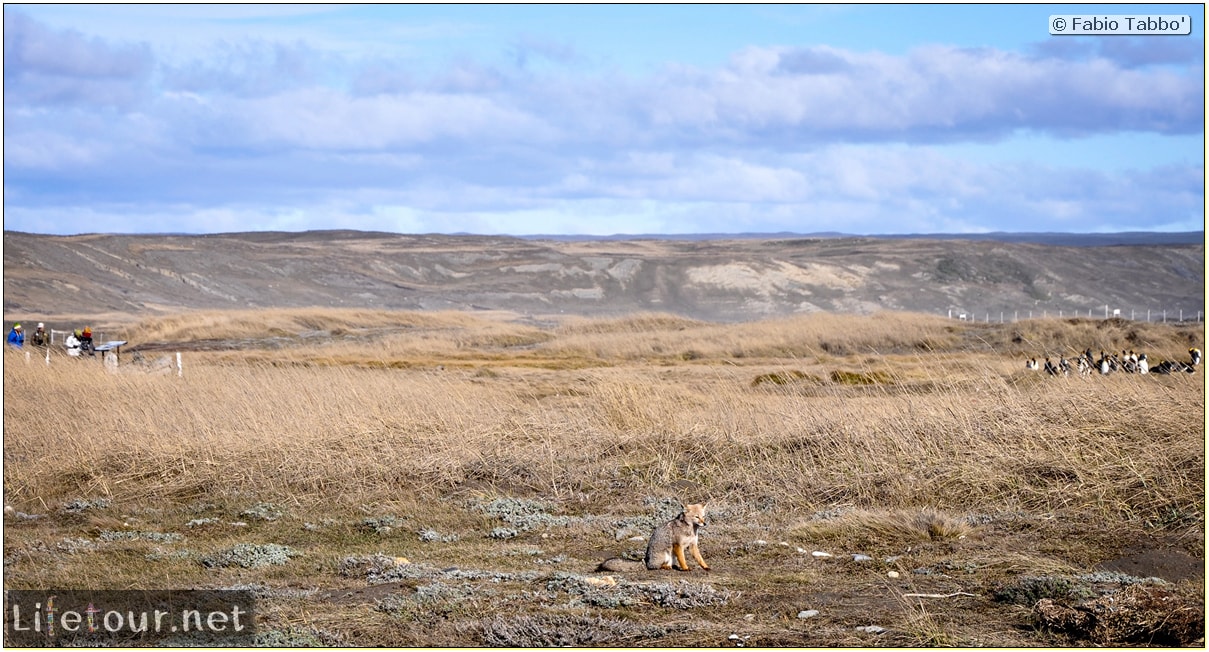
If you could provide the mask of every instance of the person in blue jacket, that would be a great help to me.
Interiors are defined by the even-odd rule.
[[[16,322],[7,337],[7,343],[16,348],[23,348],[24,338],[25,340],[21,324]]]

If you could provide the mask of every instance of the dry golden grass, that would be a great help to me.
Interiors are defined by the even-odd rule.
[[[569,513],[634,515],[651,496],[719,504],[737,524],[708,532],[737,550],[745,518],[790,540],[887,554],[976,540],[982,565],[1000,575],[1094,561],[1118,531],[1169,533],[1203,556],[1205,439],[1204,374],[1052,378],[1023,369],[1023,358],[1069,348],[1144,349],[1155,359],[1182,359],[1204,332],[1168,326],[1044,322],[997,326],[960,323],[918,315],[816,316],[741,324],[709,324],[658,314],[616,319],[521,323],[503,314],[276,311],[204,313],[157,319],[130,327],[131,342],[176,342],[184,352],[184,375],[149,373],[126,353],[122,370],[110,374],[97,362],[56,357],[49,366],[9,352],[4,366],[4,500],[25,512],[54,512],[74,498],[106,496],[120,504],[152,506],[182,523],[197,504],[273,502],[310,517],[407,513],[431,526],[449,529],[495,527],[450,501],[506,496],[547,500]],[[1049,543],[1064,554],[994,549],[966,516],[1016,514],[1059,520],[1087,536]],[[328,560],[381,545],[369,533],[340,530],[308,536],[295,523],[262,530]],[[909,644],[968,643],[957,624],[912,603],[903,615]],[[731,581],[754,598],[822,580],[821,572],[792,561],[783,573]],[[155,579],[117,561],[111,576],[125,586],[205,580],[206,572],[185,562],[160,563]],[[16,570],[19,584],[105,578],[79,564],[58,567],[31,561]],[[465,564],[502,564],[482,537],[454,544]],[[420,627],[400,639],[358,638],[367,644],[405,640],[474,643],[451,629],[432,639]],[[238,541],[231,533],[210,539],[190,533],[206,551]],[[199,350],[198,341],[240,340],[240,350]],[[40,543],[31,539],[5,552],[37,560]],[[571,546],[601,534],[583,525],[563,535]],[[1038,639],[1000,637],[983,642],[1036,645]],[[810,514],[839,508],[845,517],[815,521]],[[821,640],[829,645],[859,643],[850,633]],[[705,555],[728,562],[716,537]],[[772,636],[769,645],[812,641]],[[270,581],[290,581],[290,571],[281,570]],[[684,643],[710,643],[685,632]],[[174,350],[160,346],[148,359]]]
[[[815,317],[733,325],[702,324],[662,315],[569,323],[546,330],[463,314],[268,311],[258,323],[254,313],[185,316],[132,329],[158,337],[251,338],[297,329],[400,329],[367,342],[356,339],[282,351],[187,353],[185,375],[107,374],[99,364],[6,365],[6,486],[10,500],[52,502],[81,492],[168,497],[203,494],[223,485],[293,501],[373,501],[402,493],[437,494],[469,481],[505,484],[541,493],[604,493],[622,477],[630,495],[656,492],[688,480],[713,497],[766,499],[800,509],[842,501],[871,506],[988,509],[1008,505],[1044,510],[1077,507],[1110,518],[1151,518],[1166,509],[1203,507],[1203,391],[1199,376],[1043,379],[1018,369],[1020,360],[956,349],[964,336],[950,322],[919,316]],[[802,374],[781,385],[752,383],[766,367]],[[587,369],[566,363],[572,359],[592,360]],[[690,363],[671,364],[691,350]]]
[[[358,309],[314,308],[277,308],[256,310],[197,311],[144,319],[117,331],[123,338],[135,342],[177,342],[204,339],[235,339],[290,335],[311,331],[328,331],[339,334],[351,329],[456,329],[478,329],[489,323],[487,319],[472,314],[452,311],[440,312],[404,312]]]

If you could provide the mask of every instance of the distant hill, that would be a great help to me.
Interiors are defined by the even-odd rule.
[[[980,319],[1049,314],[1103,316],[1106,306],[1141,318],[1147,310],[1191,317],[1204,310],[1204,233],[901,235],[864,237],[829,234],[567,237],[542,236],[414,235],[348,231],[260,232],[196,235],[103,235],[48,236],[14,232],[4,233],[4,319],[60,315],[137,315],[194,309],[329,306],[393,309],[500,309],[532,314],[614,315],[638,311],[661,311],[710,320],[733,321],[820,311],[866,313],[886,309],[944,314],[965,312]]]
[[[695,241],[734,239],[854,238],[948,240],[972,240],[1017,243],[1028,243],[1075,247],[1131,245],[1184,245],[1205,244],[1205,231],[1186,232],[1125,232],[1103,233],[1068,233],[1054,232],[1020,233],[997,232],[966,234],[895,234],[857,235],[834,232],[803,233],[785,232],[772,233],[704,234],[618,234],[603,236],[579,235],[531,235],[519,236],[525,239],[561,241],[602,241],[642,239]]]

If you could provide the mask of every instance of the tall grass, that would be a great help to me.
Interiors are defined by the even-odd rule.
[[[143,374],[129,363],[119,374],[82,360],[26,364],[20,354],[5,356],[5,499],[18,505],[52,505],[80,495],[111,495],[125,499],[184,502],[238,494],[338,509],[374,502],[435,497],[472,488],[616,502],[691,491],[684,499],[751,501],[799,512],[839,504],[876,508],[932,508],[957,511],[1072,510],[1109,521],[1204,522],[1204,375],[1049,378],[1024,371],[1018,356],[996,350],[1011,332],[951,330],[952,322],[916,316],[820,317],[724,326],[653,316],[541,328],[457,314],[322,314],[322,325],[401,326],[400,331],[369,341],[351,340],[302,350],[187,354],[184,376]],[[321,324],[271,310],[257,326],[253,312],[210,325],[230,337]],[[143,327],[148,334],[197,333],[197,317]],[[806,371],[780,385],[752,383],[760,373],[789,369]],[[832,381],[828,373],[838,369],[879,379],[865,387]],[[591,356],[598,364],[533,367],[531,361]],[[1146,336],[1182,348],[1181,336],[1155,329]],[[436,371],[439,360],[456,360],[460,365]]]

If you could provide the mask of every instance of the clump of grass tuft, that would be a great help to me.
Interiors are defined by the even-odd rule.
[[[893,383],[891,376],[887,372],[879,371],[851,372],[837,369],[830,372],[830,378],[833,382],[844,385],[881,385]]]
[[[797,370],[791,370],[784,372],[774,372],[760,375],[754,378],[751,384],[754,388],[763,384],[784,385],[811,378],[808,374]]]
[[[975,530],[967,520],[933,510],[914,511],[902,510],[847,510],[832,518],[812,520],[794,527],[792,531],[794,535],[810,540],[851,542],[859,547],[871,545],[881,548],[889,548],[913,542],[928,541],[957,541],[969,537]]]
[[[1132,584],[1112,594],[1095,598],[1072,606],[1049,598],[1040,599],[1033,608],[1040,626],[1064,633],[1077,640],[1085,640],[1097,645],[1135,645],[1186,646],[1204,638],[1205,620],[1203,594],[1188,595],[1170,587],[1156,585]]]

